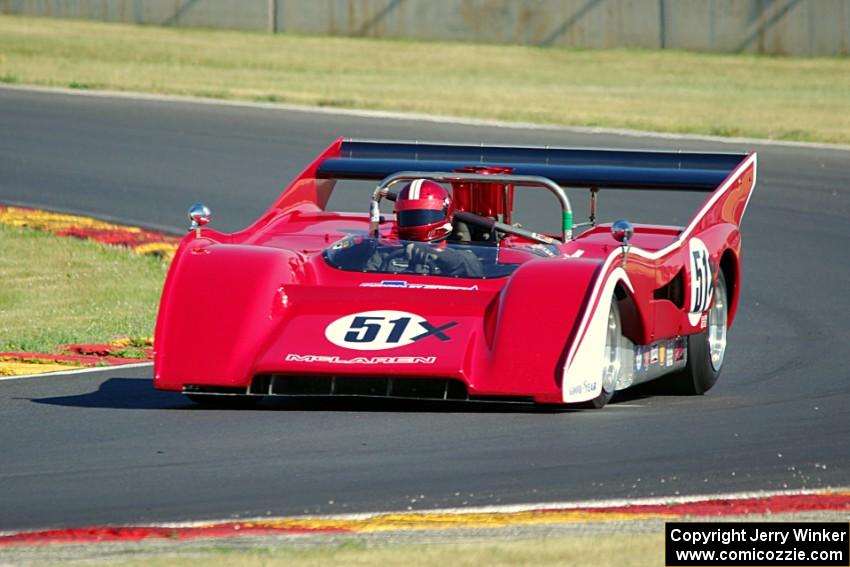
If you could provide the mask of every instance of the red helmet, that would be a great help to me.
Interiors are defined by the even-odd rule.
[[[424,179],[416,179],[406,184],[402,189],[395,202],[395,210],[397,217],[397,227],[399,238],[406,240],[427,241],[435,241],[445,239],[452,231],[452,221],[454,213],[454,204],[448,191],[441,185],[432,180]]]

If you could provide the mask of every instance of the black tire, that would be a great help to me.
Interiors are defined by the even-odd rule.
[[[601,394],[592,400],[587,403],[587,407],[591,409],[600,409],[607,405],[614,395],[614,391],[607,391],[603,389]]]
[[[225,409],[244,409],[253,407],[258,404],[263,396],[233,395],[188,394],[183,394],[191,401],[205,407]]]
[[[606,365],[603,371],[602,383],[602,390],[600,395],[586,403],[589,408],[600,409],[606,405],[614,395],[619,377],[624,363],[623,354],[623,338],[620,311],[616,297],[612,297],[609,313],[605,354],[606,360]]]
[[[709,320],[705,332],[687,336],[687,363],[683,370],[660,378],[652,384],[654,390],[660,393],[679,395],[702,395],[714,386],[719,377],[725,356],[728,309],[728,297],[725,279],[722,270],[714,287],[712,305],[709,311]],[[719,331],[718,325],[722,325],[722,348],[718,348],[717,335]]]

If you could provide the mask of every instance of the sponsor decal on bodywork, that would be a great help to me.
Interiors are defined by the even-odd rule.
[[[599,384],[595,381],[586,381],[581,383],[570,386],[569,391],[569,396],[578,396],[590,394],[595,394],[599,389]]]
[[[649,381],[684,368],[686,361],[686,337],[679,337],[671,339],[664,339],[645,345],[632,345],[633,368],[626,368],[632,374],[617,382],[617,390],[641,383]]]
[[[426,284],[412,283],[401,280],[385,280],[378,282],[362,282],[359,287],[366,287],[371,288],[378,287],[382,287],[409,289],[446,290],[469,291],[476,291],[479,289],[477,285],[467,286],[458,286],[434,284]]]
[[[675,347],[674,356],[675,361],[678,362],[684,360],[685,354],[685,349],[684,340],[680,339],[677,343]]]
[[[288,354],[285,360],[289,362],[320,363],[343,364],[370,364],[374,365],[381,364],[433,364],[437,361],[437,356],[425,356],[373,357],[362,357],[344,358],[339,356],[331,355]]]
[[[441,341],[447,341],[452,338],[447,331],[458,324],[454,321],[435,324],[418,315],[402,311],[386,310],[377,310],[350,314],[335,320],[325,328],[325,338],[335,345],[347,349],[372,351],[390,349],[408,345],[422,340],[431,338]]]
[[[539,255],[551,257],[557,257],[560,253],[558,248],[556,246],[549,244],[550,245],[542,244],[534,244],[530,245],[526,245],[521,248],[525,249],[530,250]]]

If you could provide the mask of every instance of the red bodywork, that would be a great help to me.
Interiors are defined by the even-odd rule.
[[[329,265],[321,252],[350,233],[369,230],[369,214],[328,212],[324,209],[336,181],[318,177],[319,168],[326,159],[340,157],[344,141],[339,139],[292,182],[266,214],[243,232],[224,234],[205,228],[199,238],[194,231],[185,236],[173,261],[162,296],[155,336],[155,387],[186,392],[189,385],[213,392],[245,392],[259,376],[277,375],[309,377],[396,377],[453,379],[465,384],[469,398],[520,397],[542,403],[580,402],[597,396],[586,373],[594,373],[588,337],[594,321],[610,304],[611,292],[622,296],[624,333],[635,345],[702,332],[705,319],[688,311],[692,303],[690,250],[696,238],[707,248],[713,279],[723,269],[729,293],[729,322],[734,318],[738,302],[741,246],[740,222],[756,179],[756,155],[747,155],[730,171],[686,227],[636,225],[625,267],[619,245],[613,238],[608,224],[599,225],[558,246],[559,256],[528,259],[507,278],[473,279],[342,271]],[[447,341],[436,334],[409,344],[378,351],[344,349],[326,338],[328,325],[349,314],[388,310],[416,314],[436,328],[446,327]],[[460,191],[461,207],[491,207],[481,213],[507,216],[513,191],[491,190],[495,201],[473,200],[468,186]],[[512,235],[502,240],[500,250],[527,245],[531,242]],[[406,287],[376,287],[387,280],[403,281]],[[393,222],[381,224],[381,235],[391,237]],[[420,284],[451,288],[421,289]]]

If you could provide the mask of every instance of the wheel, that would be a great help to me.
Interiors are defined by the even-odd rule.
[[[197,404],[207,407],[216,408],[241,409],[253,407],[262,399],[262,396],[234,395],[187,394],[184,394],[189,400]]]
[[[724,362],[727,340],[728,314],[728,299],[725,278],[721,270],[713,290],[713,301],[709,310],[706,331],[688,336],[687,347],[688,357],[686,366],[682,371],[660,378],[657,382],[664,392],[683,395],[701,395],[713,387],[718,378]]]
[[[623,364],[623,338],[620,313],[616,297],[612,297],[608,317],[605,349],[603,354],[604,364],[601,378],[602,384],[602,391],[598,396],[589,402],[590,406],[597,409],[604,407],[613,397]]]

